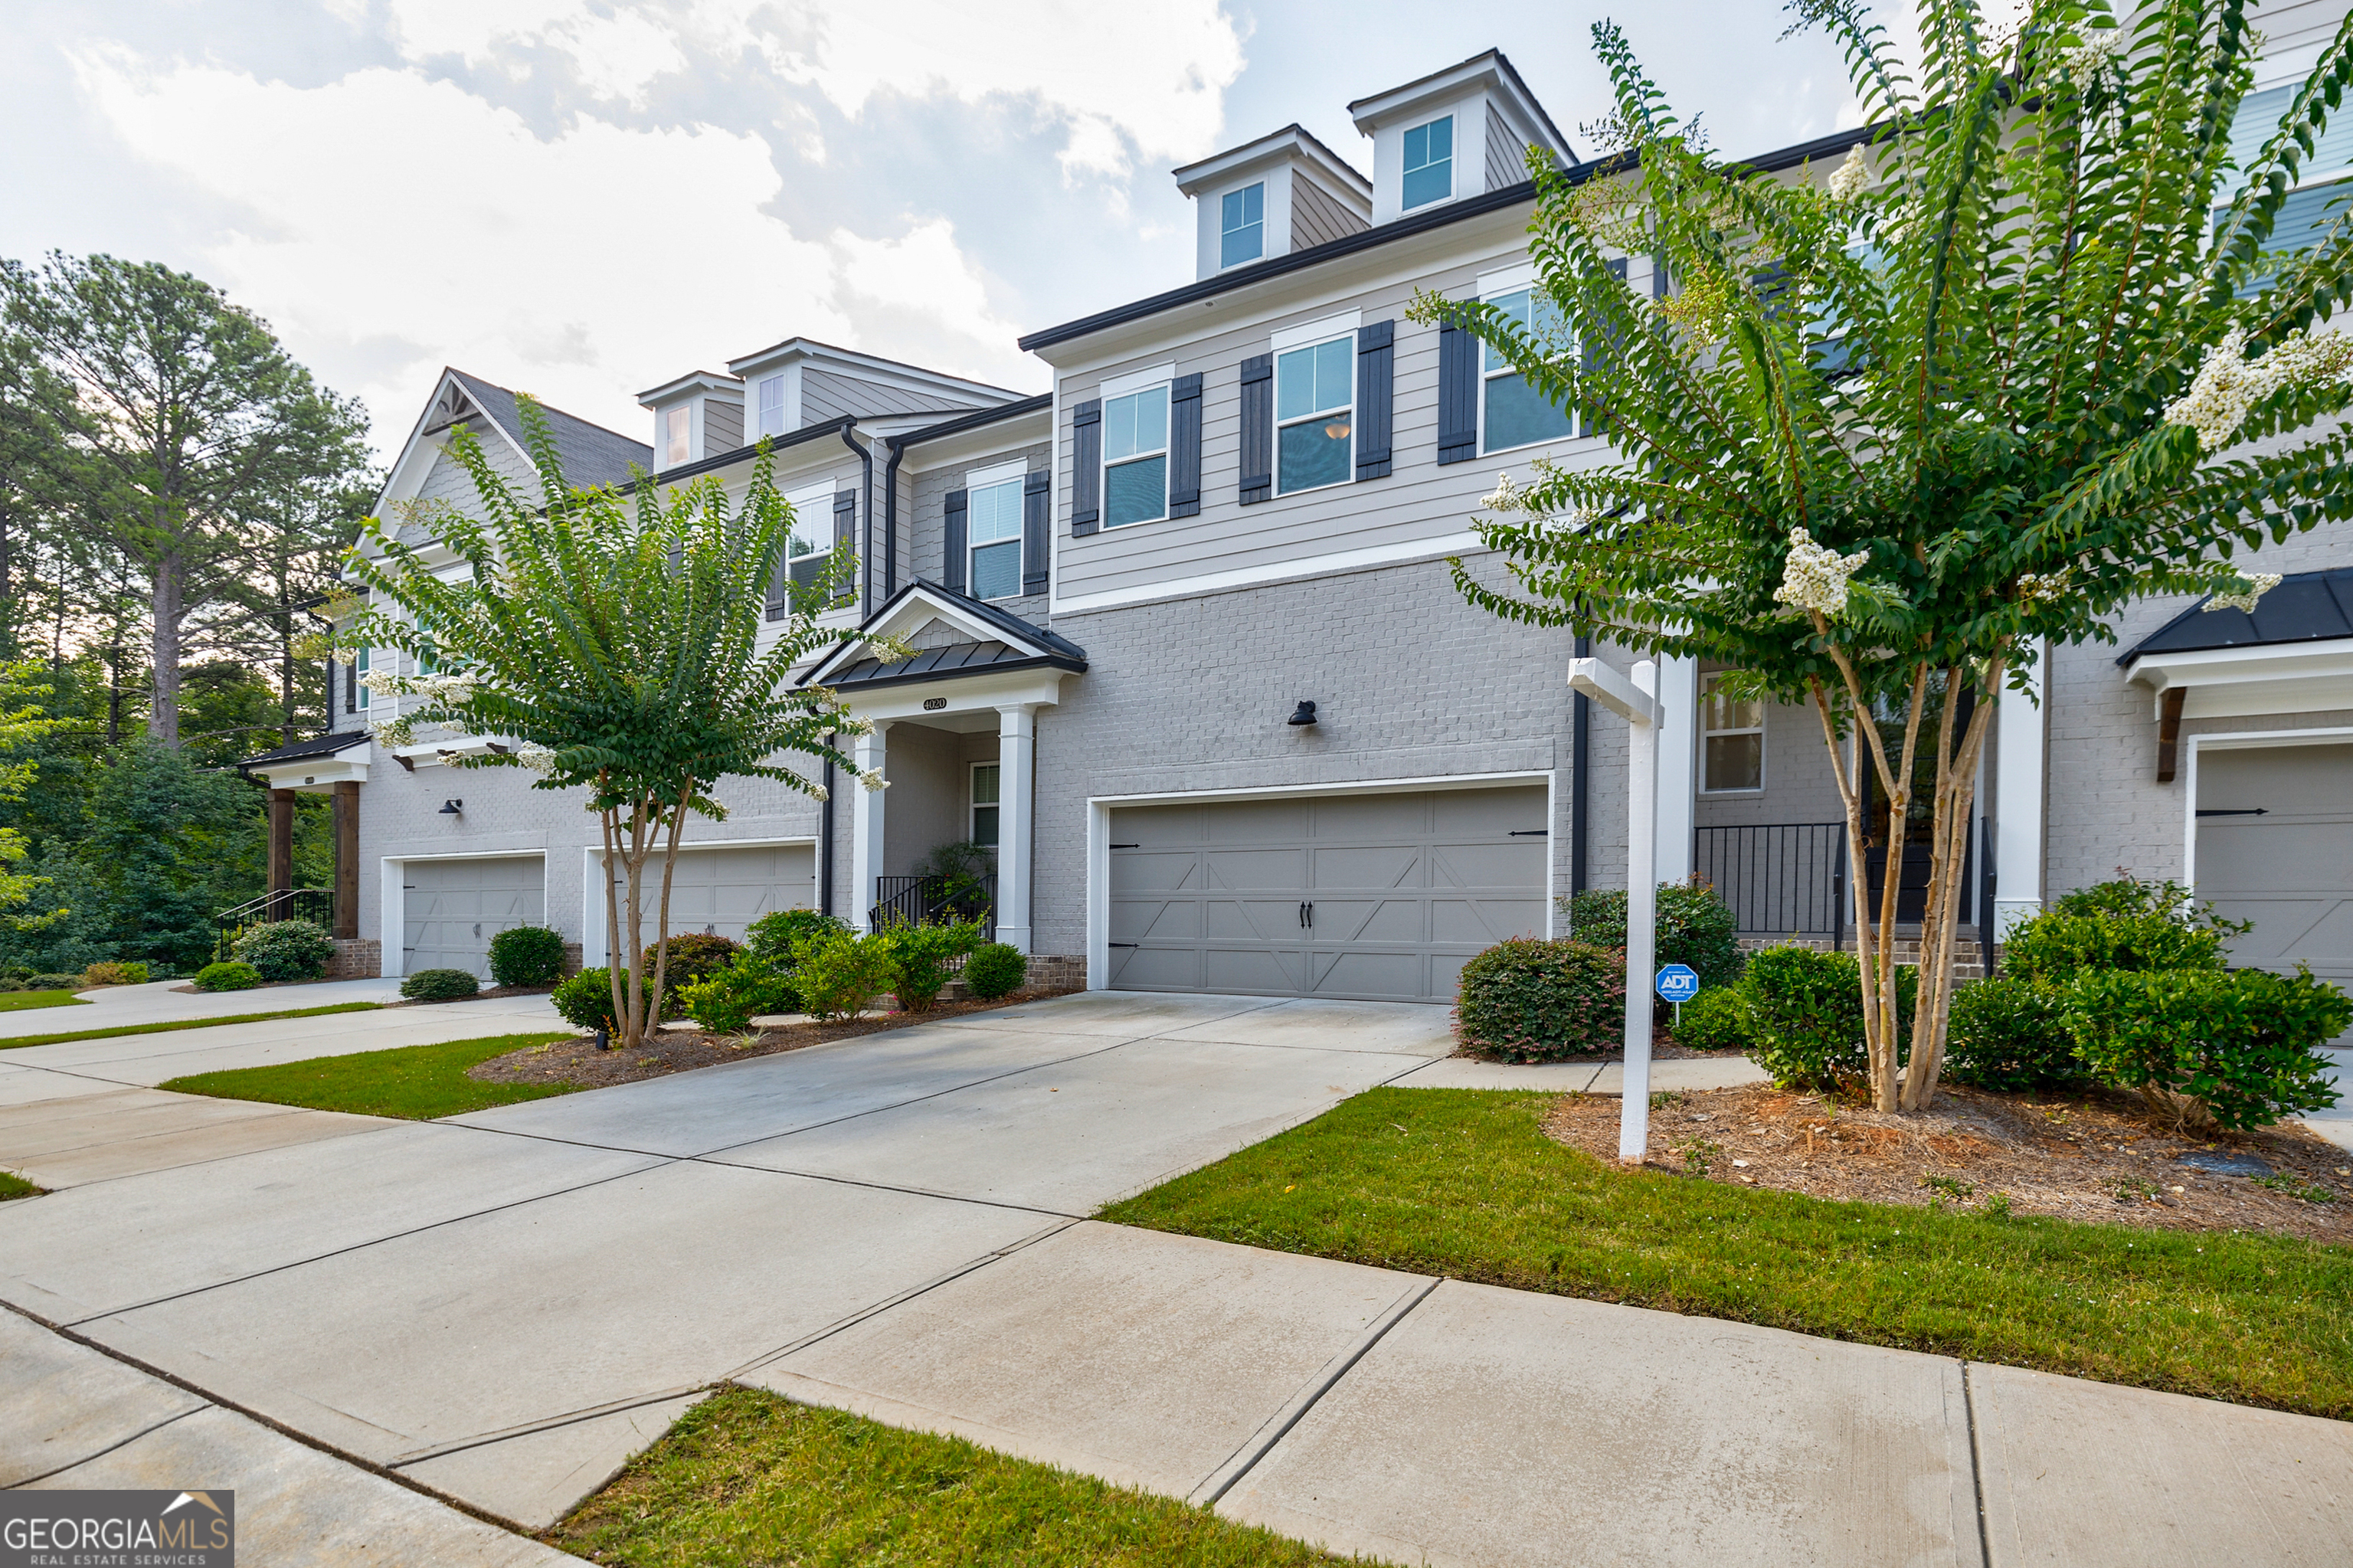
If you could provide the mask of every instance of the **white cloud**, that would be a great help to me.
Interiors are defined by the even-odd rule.
[[[782,187],[767,143],[705,125],[641,131],[583,116],[552,139],[456,86],[411,70],[364,69],[319,88],[296,88],[213,67],[154,68],[117,48],[75,57],[81,90],[136,153],[238,211],[208,241],[200,270],[266,317],[329,384],[366,397],[382,442],[400,440],[440,364],[451,363],[630,434],[641,433],[633,391],[795,333],[925,362],[985,379],[1033,381],[945,221],[918,225],[899,239],[802,238],[764,210]],[[843,303],[880,288],[920,304],[872,329]]]

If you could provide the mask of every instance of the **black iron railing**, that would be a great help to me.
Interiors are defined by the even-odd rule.
[[[216,958],[225,961],[237,937],[252,926],[292,919],[311,920],[331,933],[334,928],[333,892],[330,889],[274,890],[216,915]]]
[[[936,876],[877,876],[876,901],[870,912],[871,926],[877,930],[891,925],[977,920],[983,925],[983,941],[996,940],[995,915],[996,876],[992,874],[973,877],[944,878]]]
[[[1695,832],[1694,872],[1735,911],[1740,932],[1746,935],[1838,936],[1846,922],[1846,824],[1831,821],[1698,828]]]

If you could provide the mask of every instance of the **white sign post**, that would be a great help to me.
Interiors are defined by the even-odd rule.
[[[1572,689],[1599,702],[1629,721],[1629,842],[1624,1055],[1620,1159],[1636,1163],[1646,1158],[1653,1005],[1651,978],[1655,963],[1655,894],[1658,752],[1662,710],[1657,697],[1657,669],[1651,660],[1636,663],[1630,678],[1596,658],[1572,659],[1568,683]]]

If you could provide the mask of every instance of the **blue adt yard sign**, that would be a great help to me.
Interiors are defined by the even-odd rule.
[[[1663,1000],[1676,1003],[1690,1000],[1697,995],[1701,988],[1700,978],[1693,969],[1683,964],[1671,964],[1662,967],[1658,972],[1655,984],[1657,994]]]

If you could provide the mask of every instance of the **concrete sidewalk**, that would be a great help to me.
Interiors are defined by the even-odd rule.
[[[77,993],[81,1000],[74,1004],[0,1013],[0,1045],[8,1038],[207,1017],[227,1017],[363,1001],[386,1003],[398,1001],[398,980],[355,980],[266,987],[240,991],[206,993],[180,991],[185,980],[161,980],[135,986],[108,987]]]

